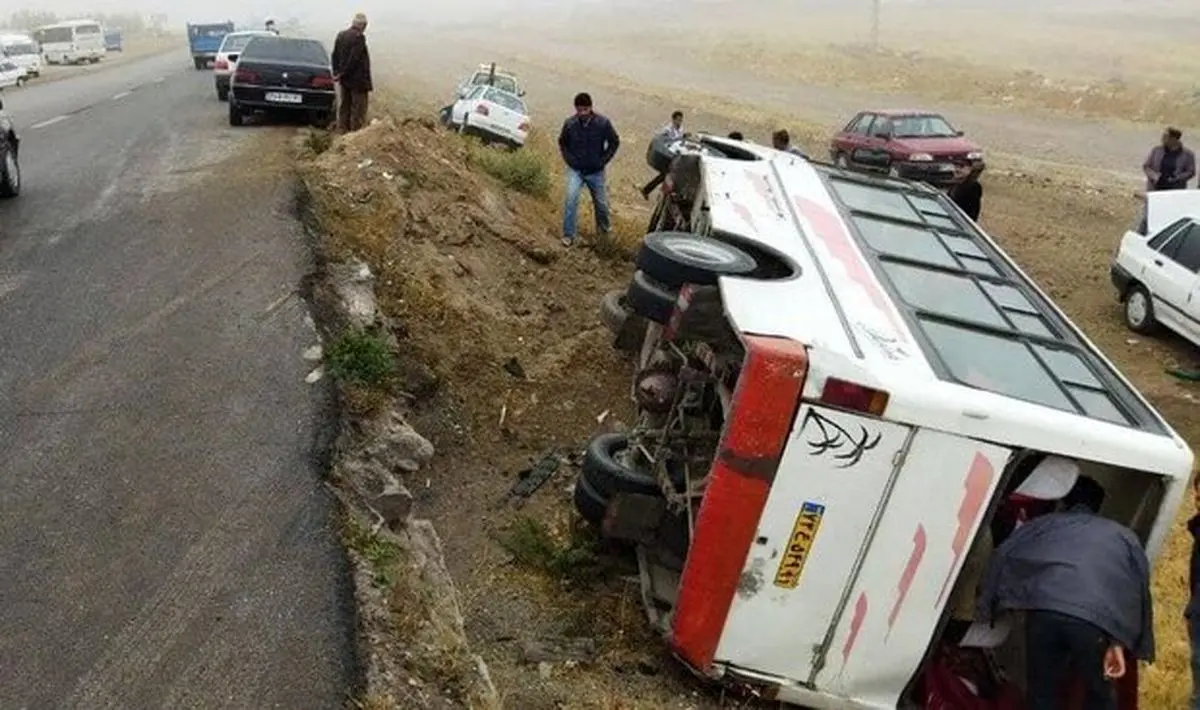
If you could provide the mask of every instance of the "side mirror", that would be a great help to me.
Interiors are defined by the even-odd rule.
[[[956,130],[955,132],[955,136],[957,137],[961,137],[965,136],[965,132],[961,130]]]
[[[526,91],[522,89],[518,91],[517,95],[519,96],[517,97],[523,97],[526,95]]]
[[[891,134],[888,132],[878,132],[872,134],[872,137],[883,140],[889,140]]]

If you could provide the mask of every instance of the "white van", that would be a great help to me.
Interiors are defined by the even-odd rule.
[[[31,36],[23,34],[0,34],[0,56],[5,57],[24,69],[27,77],[36,77],[40,75],[42,64],[42,59],[39,47]]]
[[[34,31],[34,39],[39,43],[45,61],[50,64],[71,64],[88,62],[97,63],[105,56],[106,50],[103,30],[99,22],[87,19],[70,21],[41,27]]]
[[[1041,462],[1057,454],[1107,489],[1103,514],[1132,528],[1154,560],[1188,491],[1194,456],[1189,447],[1113,365],[1005,253],[942,193],[914,182],[854,173],[753,144],[702,135],[696,148],[673,161],[629,288],[606,296],[601,316],[636,359],[633,393],[639,414],[627,433],[602,434],[589,444],[575,488],[575,506],[608,537],[636,543],[646,610],[677,656],[697,673],[784,703],[818,709],[933,708],[917,690],[945,644],[950,599],[966,562],[977,569],[991,549],[972,550],[1018,503]],[[996,658],[1016,686],[1024,685],[1023,625],[1016,623],[1007,637],[991,640]],[[1124,710],[1136,695],[1136,662],[1118,686]]]

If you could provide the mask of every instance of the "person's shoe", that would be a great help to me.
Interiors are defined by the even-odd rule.
[[[568,236],[563,236],[561,239],[563,246],[569,248],[574,245],[575,238]]]

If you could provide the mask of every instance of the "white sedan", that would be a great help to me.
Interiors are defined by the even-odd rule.
[[[0,59],[0,88],[23,85],[27,78],[27,69],[17,64],[9,59]]]
[[[1150,333],[1160,324],[1200,347],[1200,190],[1151,191],[1147,196],[1147,230],[1145,235],[1132,231],[1126,232],[1110,268],[1110,276],[1123,305],[1126,325],[1135,332]]]
[[[493,86],[481,85],[475,87],[452,105],[450,113],[450,124],[460,132],[478,136],[488,142],[502,142],[515,148],[523,146],[530,130],[530,119],[524,101],[516,95]]]

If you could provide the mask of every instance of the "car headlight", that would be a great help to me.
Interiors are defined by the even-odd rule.
[[[983,151],[974,151],[968,153],[966,157],[968,160],[977,161],[982,160],[984,156]]]
[[[914,162],[930,162],[933,160],[933,156],[931,154],[923,153],[917,153],[908,155],[908,160]]]

